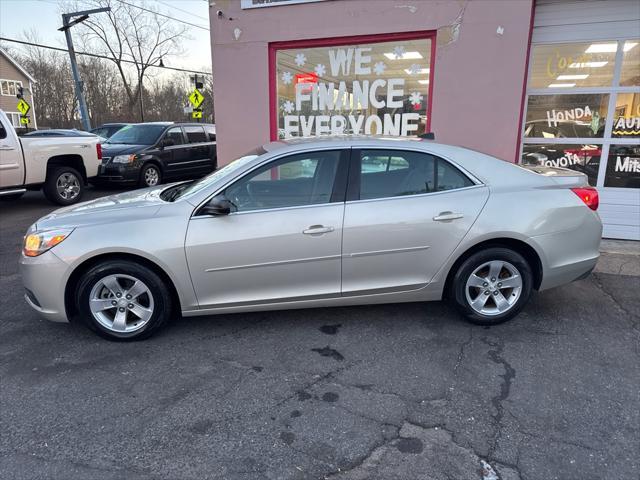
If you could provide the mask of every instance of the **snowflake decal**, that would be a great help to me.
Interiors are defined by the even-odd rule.
[[[412,64],[409,68],[409,74],[411,75],[415,75],[419,73],[421,69],[419,64]]]
[[[393,53],[396,59],[402,59],[405,53],[405,49],[404,46],[399,46],[401,45],[394,47]]]
[[[291,84],[293,77],[291,73],[287,71],[283,73],[281,77],[282,81],[285,85],[287,85]]]
[[[416,110],[420,107],[424,97],[418,92],[412,92],[409,98],[410,102],[414,107]]]
[[[316,74],[318,77],[322,77],[324,76],[326,72],[326,68],[325,65],[321,64],[317,64],[314,70]]]
[[[294,109],[294,104],[292,101],[288,100],[287,101],[286,100],[282,106],[282,109],[288,114],[292,113]]]
[[[306,56],[302,53],[297,53],[295,57],[295,62],[298,67],[303,67],[306,62]]]
[[[386,68],[386,65],[382,62],[378,62],[374,65],[373,69],[375,73],[375,74],[379,76],[383,74]]]

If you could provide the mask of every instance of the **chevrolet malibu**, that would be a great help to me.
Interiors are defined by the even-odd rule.
[[[203,179],[110,196],[54,211],[31,226],[25,237],[21,266],[27,304],[51,321],[77,320],[108,339],[131,340],[149,337],[176,315],[190,316],[266,310],[425,301],[451,299],[463,316],[475,324],[494,325],[515,317],[527,303],[532,291],[550,289],[587,276],[598,260],[602,225],[597,213],[598,195],[581,172],[547,167],[523,168],[474,151],[420,139],[364,138],[353,137],[274,142],[240,158]]]

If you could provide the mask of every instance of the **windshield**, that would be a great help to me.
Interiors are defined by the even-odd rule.
[[[264,149],[260,148],[252,151],[217,170],[209,175],[189,184],[182,184],[166,190],[162,194],[162,198],[168,201],[175,201],[176,199],[196,193],[206,188],[225,176],[240,168],[260,155],[267,152]]]
[[[106,144],[120,144],[143,145],[151,145],[155,144],[166,127],[166,125],[152,124],[140,124],[136,125],[129,125],[124,127],[110,137]]]

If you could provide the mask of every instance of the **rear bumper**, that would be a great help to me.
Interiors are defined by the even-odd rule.
[[[20,263],[20,268],[23,284],[26,290],[25,297],[26,302],[36,311],[47,320],[58,322],[68,322],[65,308],[64,293],[65,280],[69,266],[49,250],[38,257],[29,257],[21,256]]]
[[[539,252],[544,252],[543,267],[543,277],[539,290],[545,290],[585,278],[595,267],[600,255],[600,245],[602,233],[602,224],[598,215],[590,211],[583,219],[579,228],[532,237],[533,241],[537,244]]]

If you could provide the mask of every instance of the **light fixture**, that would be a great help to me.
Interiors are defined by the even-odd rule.
[[[430,68],[421,68],[413,72],[411,69],[405,69],[405,72],[410,75],[413,74],[427,74],[430,72]]]
[[[418,80],[419,85],[420,84],[427,85],[429,84],[429,80]]]
[[[560,75],[555,79],[558,80],[583,80],[589,77],[589,74],[572,74],[570,75]]]
[[[574,83],[553,83],[548,85],[548,88],[570,88],[575,87],[576,84]]]
[[[398,57],[395,53],[391,52],[384,53],[384,56],[391,60],[400,60],[419,59],[423,59],[423,57],[419,52],[415,51],[409,51],[404,53],[401,57]]]
[[[577,63],[575,62],[570,64],[568,68],[598,68],[603,67],[609,63],[606,61],[594,61],[592,62],[581,62]]]
[[[591,44],[584,53],[616,53],[618,46],[617,42],[613,42],[611,43],[605,43]],[[623,51],[628,51],[638,44],[635,42],[625,42]]]

